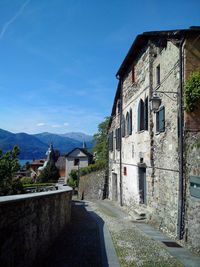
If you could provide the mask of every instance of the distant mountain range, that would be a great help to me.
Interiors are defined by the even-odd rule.
[[[20,152],[19,159],[28,159],[45,158],[45,154],[47,150],[50,143],[52,143],[54,148],[55,149],[59,150],[61,154],[64,154],[76,147],[82,147],[84,141],[88,149],[91,149],[93,146],[93,138],[92,136],[81,133],[72,132],[64,134],[54,134],[46,132],[37,134],[32,134],[34,135],[23,133],[19,133],[15,134],[5,130],[0,129],[0,149],[4,152],[12,149],[14,145],[18,145],[20,148]]]

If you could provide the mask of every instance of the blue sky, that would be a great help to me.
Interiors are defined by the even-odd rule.
[[[171,29],[187,28],[192,25],[200,25],[200,0],[139,0],[39,0],[0,0],[0,128],[15,132],[37,133],[46,131],[56,133],[63,133],[73,131],[80,131],[93,135],[97,130],[97,126],[105,117],[110,115],[117,82],[115,75],[121,63],[137,34],[145,31]]]

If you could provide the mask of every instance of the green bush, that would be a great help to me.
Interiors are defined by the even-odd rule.
[[[67,182],[67,186],[68,185],[72,187],[74,187],[78,186],[78,170],[71,170],[70,174],[69,172],[69,177],[70,177]]]
[[[74,180],[77,180],[78,178],[78,170],[71,170],[70,174],[69,172],[69,177]]]
[[[69,178],[67,182],[67,185],[74,188],[77,187],[77,180],[75,180],[71,178]]]
[[[198,72],[193,72],[188,79],[185,84],[184,91],[184,101],[185,109],[187,112],[191,112],[195,110],[197,108],[199,100],[200,100],[200,71],[196,71]]]
[[[24,188],[29,187],[37,187],[48,186],[52,186],[56,184],[54,183],[36,183],[32,184],[31,182],[30,184],[26,183],[28,184],[23,184],[23,186]]]
[[[80,169],[80,176],[83,176],[92,172],[106,168],[105,167],[104,162],[98,162],[93,164],[86,166],[88,167],[84,167]]]
[[[20,180],[23,185],[26,184],[32,184],[33,183],[33,179],[30,177],[22,177]]]

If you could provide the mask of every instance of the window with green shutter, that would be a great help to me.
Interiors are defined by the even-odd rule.
[[[158,112],[156,112],[156,132],[164,132],[165,130],[165,108],[164,106],[160,108]]]
[[[128,136],[129,134],[130,121],[130,117],[128,111],[126,114],[126,130],[125,135]]]
[[[148,103],[148,97],[146,97],[144,105],[144,130],[148,130],[148,105],[149,101]]]
[[[133,134],[132,133],[132,109],[130,109],[129,115],[130,113],[129,122],[129,135]]]

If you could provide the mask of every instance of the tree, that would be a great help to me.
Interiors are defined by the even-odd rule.
[[[94,146],[93,151],[95,155],[95,161],[98,163],[102,164],[103,167],[106,167],[108,163],[108,144],[107,131],[110,117],[106,117],[104,121],[98,125],[98,133],[94,134],[95,145]]]
[[[197,108],[199,107],[200,95],[200,71],[195,71],[194,73],[193,71],[187,80],[184,87],[184,98],[185,110],[188,112],[192,112]]]
[[[23,187],[21,183],[15,176],[17,171],[20,170],[20,165],[18,161],[17,157],[19,154],[20,149],[16,146],[15,146],[12,151],[9,151],[4,154],[0,150],[0,195],[9,195],[14,194],[23,193]]]
[[[59,178],[60,177],[58,168],[56,166],[54,160],[50,159],[47,164],[47,165],[41,173],[38,178],[40,182],[56,181],[56,183]]]

